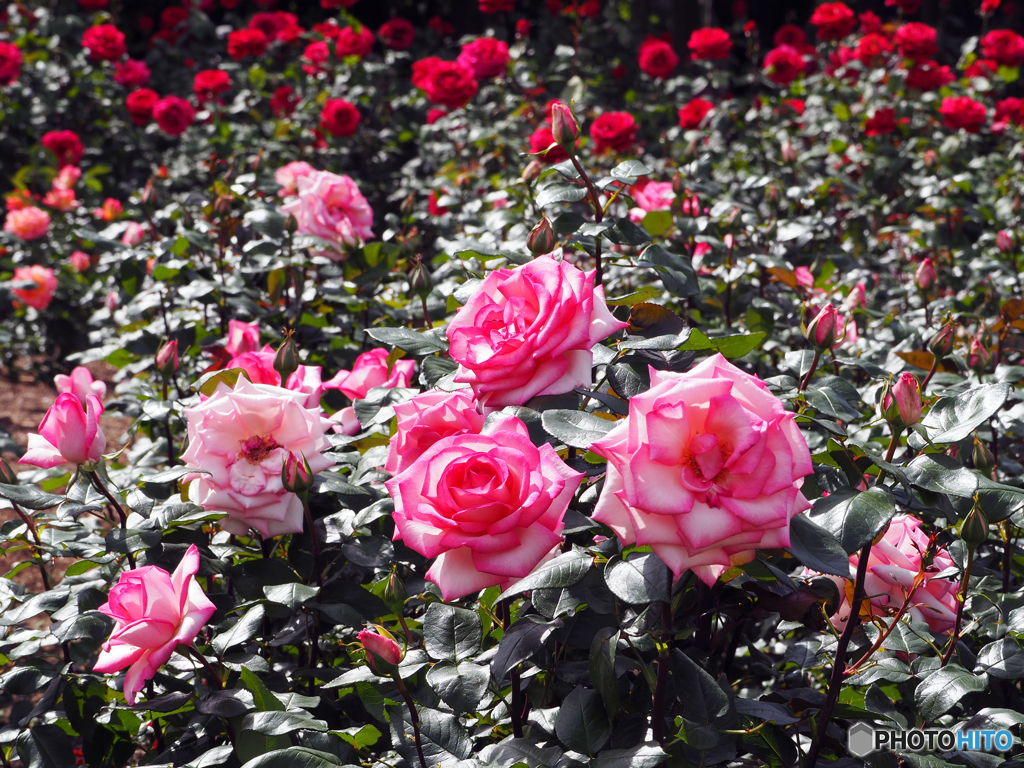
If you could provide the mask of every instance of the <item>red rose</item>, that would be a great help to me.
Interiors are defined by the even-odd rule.
[[[908,70],[905,79],[906,88],[928,91],[937,89],[952,82],[956,79],[948,66],[939,66],[935,61],[926,61],[915,64]]]
[[[412,66],[411,81],[414,87],[425,90],[425,85],[431,74],[438,64],[444,61],[437,56],[431,56],[413,62]]]
[[[194,79],[193,87],[197,102],[201,104],[207,101],[219,101],[219,95],[231,89],[231,80],[228,73],[219,69],[212,70],[204,70],[197,73]]]
[[[378,31],[378,35],[384,44],[393,50],[404,51],[411,47],[415,38],[415,31],[413,25],[407,20],[403,18],[392,18],[381,26]]]
[[[455,34],[456,30],[452,24],[442,19],[438,16],[433,16],[428,22],[428,27],[441,37],[449,37]]]
[[[256,13],[247,25],[251,29],[258,29],[264,33],[269,40],[275,40],[287,43],[294,42],[305,30],[299,25],[296,15],[282,11]]]
[[[775,46],[788,45],[798,49],[807,43],[807,38],[803,29],[794,24],[785,24],[778,29],[773,38],[773,42]]]
[[[516,33],[518,37],[524,38],[529,36],[531,29],[531,23],[526,19],[519,19],[516,23]]]
[[[854,53],[866,69],[883,65],[885,58],[893,51],[892,46],[885,36],[875,33],[868,33],[859,40]]]
[[[479,10],[484,13],[489,14],[495,14],[501,12],[510,12],[514,10],[515,0],[479,0]]]
[[[996,60],[984,59],[977,59],[970,64],[964,71],[964,75],[969,78],[990,78],[996,75],[998,71],[999,64]]]
[[[584,18],[597,18],[600,14],[600,3],[596,0],[587,0],[584,2],[580,2],[576,7],[576,12],[579,17]]]
[[[294,112],[299,100],[291,86],[284,85],[275,90],[270,99],[270,107],[273,114],[278,117],[285,117],[289,116]]]
[[[689,130],[699,128],[707,114],[713,110],[714,106],[711,102],[698,97],[690,101],[678,110],[679,120],[679,124],[682,129]]]
[[[221,7],[229,10],[237,8],[241,3],[242,0],[220,0]]]
[[[786,99],[782,103],[794,112],[799,116],[803,116],[806,106],[805,101],[800,99]]]
[[[507,43],[486,35],[463,44],[457,62],[472,72],[476,79],[488,79],[500,76],[505,74],[510,58]]]
[[[594,143],[594,151],[599,153],[609,150],[621,153],[629,149],[634,143],[638,127],[636,121],[629,112],[604,112],[590,126],[590,135]]]
[[[360,121],[360,114],[356,106],[350,102],[343,99],[327,99],[321,113],[321,126],[328,132],[337,137],[347,137],[355,133]]]
[[[89,52],[89,58],[95,61],[113,61],[121,58],[126,52],[125,36],[114,25],[108,24],[92,26],[83,33],[82,44]]]
[[[990,31],[981,40],[982,55],[986,58],[993,59],[1002,65],[1009,67],[1019,67],[1024,60],[1024,37],[1011,30],[1003,29]]]
[[[930,59],[939,50],[936,42],[937,34],[935,28],[920,22],[909,22],[901,27],[895,34],[895,41],[900,53],[903,58],[917,61]]]
[[[764,60],[764,70],[768,79],[778,85],[787,86],[800,77],[806,71],[806,63],[797,49],[788,45],[781,45],[769,51]]]
[[[628,73],[627,68],[623,65],[619,64],[614,66],[610,69],[610,73],[612,77],[616,80],[623,80]]]
[[[114,64],[114,73],[113,78],[115,82],[128,88],[132,88],[142,86],[148,83],[151,75],[150,69],[144,62],[130,58],[122,62],[118,62]]]
[[[1009,97],[1001,101],[997,102],[995,112],[993,130],[996,130],[996,124],[1001,124],[1001,129],[1005,129],[1005,123],[1011,123],[1017,126],[1024,126],[1024,98],[1013,97]]]
[[[646,74],[654,78],[668,78],[679,63],[679,58],[673,49],[670,43],[658,38],[649,37],[640,45],[638,60],[640,68]]]
[[[133,123],[139,125],[143,125],[149,122],[152,117],[152,112],[160,97],[154,90],[147,88],[141,88],[128,94],[126,101],[126,108]]]
[[[335,53],[340,58],[355,56],[361,58],[368,54],[372,49],[375,39],[373,32],[365,26],[360,26],[357,31],[353,25],[341,29],[335,43]]]
[[[96,11],[107,7],[109,0],[79,0],[79,4],[82,9],[88,11]]]
[[[328,40],[336,39],[340,31],[341,27],[332,19],[326,22],[317,23],[312,27],[312,31],[316,32]]]
[[[542,125],[536,129],[529,139],[530,147],[530,152],[534,154],[542,152],[554,143],[552,131],[550,125]],[[565,149],[561,146],[555,145],[556,146],[544,155],[538,155],[538,159],[545,163],[552,164],[564,161],[568,159],[568,155]]]
[[[432,190],[428,199],[428,212],[433,216],[440,216],[448,213],[449,209],[446,207],[438,205],[438,201],[439,197],[436,190]]]
[[[463,106],[477,94],[478,84],[471,71],[458,62],[438,60],[432,67],[420,86],[425,92],[431,102],[445,106],[452,110]]]
[[[944,98],[939,111],[943,118],[944,125],[953,130],[964,129],[969,133],[978,133],[987,121],[987,110],[984,105],[966,96]]]
[[[0,85],[7,85],[17,79],[20,73],[23,58],[19,48],[15,45],[10,43],[0,41]]]
[[[1001,3],[1001,0],[982,0],[981,5],[981,13],[984,15],[991,15],[994,11],[998,9]]]
[[[732,47],[732,40],[729,34],[724,29],[710,27],[693,30],[687,46],[692,50],[691,57],[694,61],[701,60],[724,59],[729,57]]]
[[[883,107],[885,108],[876,109],[873,115],[865,122],[864,127],[866,136],[871,137],[887,134],[896,130],[897,125],[894,108],[890,107]]]
[[[324,63],[329,59],[330,53],[328,43],[322,40],[309,43],[306,47],[302,55],[302,59],[307,63],[302,64],[302,69],[307,73],[313,75],[326,70]]]
[[[865,34],[882,33],[882,24],[881,20],[876,14],[871,11],[866,11],[860,14],[858,18],[860,23],[860,31]]]
[[[172,136],[177,136],[185,132],[194,120],[194,109],[188,101],[176,96],[168,96],[159,100],[154,107],[152,114],[160,129],[165,133]]]
[[[548,12],[551,16],[558,16],[562,14],[562,5],[560,0],[546,0],[545,5]]]
[[[427,113],[426,118],[426,122],[428,125],[432,125],[448,114],[447,110],[438,108],[431,108]]]
[[[77,166],[84,153],[83,145],[79,137],[75,132],[68,130],[46,132],[42,138],[41,143],[43,147],[53,153],[57,159],[58,167],[62,168],[68,165]]]
[[[243,29],[230,32],[228,36],[228,52],[234,60],[240,61],[249,56],[260,56],[264,54],[268,45],[267,36],[261,31],[257,29]]]
[[[187,20],[188,16],[188,12],[185,8],[178,6],[171,6],[164,9],[160,15],[160,26],[164,29],[174,29]]]
[[[817,28],[817,37],[822,40],[836,40],[846,36],[852,32],[856,24],[856,18],[854,13],[844,2],[827,2],[817,7],[809,22]]]

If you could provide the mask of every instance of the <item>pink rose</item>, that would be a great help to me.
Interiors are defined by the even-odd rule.
[[[671,182],[650,182],[640,188],[634,187],[632,193],[636,206],[629,211],[629,218],[636,223],[640,223],[648,212],[659,210],[668,210],[676,196],[673,190]]]
[[[451,355],[460,365],[454,380],[471,385],[484,410],[493,410],[509,405],[521,405],[537,395],[561,394],[591,383],[592,349],[598,342],[629,325],[613,318],[605,302],[603,286],[594,287],[594,273],[585,273],[567,262],[559,262],[547,254],[515,269],[501,269],[490,272],[477,292],[458,312],[447,330]]]
[[[362,428],[356,415],[354,407],[350,406],[343,408],[331,416],[329,420],[332,423],[335,433],[351,436],[357,435]]]
[[[504,42],[492,37],[480,37],[463,45],[456,61],[470,71],[478,79],[489,79],[504,74],[510,61],[508,45]]]
[[[233,390],[222,383],[213,394],[198,405],[185,410],[189,444],[181,459],[187,466],[210,473],[195,475],[189,487],[191,500],[209,510],[221,511],[230,515],[220,522],[227,531],[244,535],[253,527],[264,537],[301,532],[303,528],[303,507],[298,497],[282,488],[281,472],[287,454],[304,455],[314,473],[322,471],[333,464],[321,454],[330,447],[324,433],[324,422],[318,408],[305,407],[306,395],[278,387],[252,383],[240,376]]]
[[[395,503],[395,537],[427,558],[437,558],[425,576],[440,587],[444,600],[456,599],[495,585],[508,585],[526,576],[561,544],[564,514],[584,475],[569,468],[548,443],[538,448],[531,442],[526,426],[518,419],[503,413],[492,418],[480,434],[465,433],[441,439],[404,470],[385,484]]]
[[[922,402],[919,382],[913,374],[905,372],[900,375],[890,391],[886,392],[882,400],[882,414],[891,412],[894,400],[899,421],[903,426],[912,426],[920,421],[922,413]]]
[[[89,369],[79,366],[73,369],[71,375],[57,374],[54,379],[55,386],[60,394],[70,393],[77,397],[83,406],[86,404],[89,394],[101,399],[106,395],[107,387],[103,381],[95,381]]]
[[[100,401],[94,394],[87,395],[85,408],[76,395],[65,393],[59,395],[54,403],[47,411],[39,427],[39,434],[29,434],[28,439],[28,450],[20,460],[24,463],[48,469],[65,463],[80,464],[99,460],[106,446],[105,434],[98,427],[98,417],[105,411]]]
[[[373,211],[353,180],[345,175],[338,175],[324,171],[314,171],[296,179],[296,196],[281,208],[283,212],[296,218],[299,234],[315,236],[336,244],[338,249],[358,246],[362,240],[373,238]],[[345,257],[343,253],[328,250],[319,253],[339,261]]]
[[[902,606],[921,568],[923,553],[927,551],[929,537],[920,529],[921,521],[909,515],[898,515],[893,518],[881,539],[873,545],[869,557],[865,582],[865,593],[872,616],[894,616]],[[914,598],[907,612],[912,621],[926,623],[934,633],[947,633],[955,623],[958,583],[929,576],[914,594]],[[852,582],[835,576],[826,576],[838,584],[841,601],[839,609],[831,619],[833,626],[841,632],[851,612]],[[952,557],[943,549],[936,553],[929,572],[936,574],[955,567]],[[855,572],[859,563],[859,552],[850,557],[851,573]]]
[[[717,354],[682,375],[651,369],[651,389],[630,399],[628,417],[592,446],[591,451],[608,459],[607,478],[592,518],[608,525],[625,545],[651,546],[678,578],[689,569],[709,585],[727,568],[753,560],[757,549],[789,547],[789,526],[792,516],[811,507],[800,491],[804,477],[812,472],[810,453],[794,418],[759,378],[745,373]]]
[[[145,234],[144,228],[138,222],[129,222],[125,231],[122,237],[122,243],[128,247],[139,245],[144,240]]]
[[[216,607],[207,597],[195,577],[200,565],[200,555],[195,545],[191,545],[172,575],[157,566],[146,566],[121,573],[117,584],[111,588],[107,602],[98,609],[117,622],[110,638],[104,643],[98,660],[93,668],[93,672],[110,673],[129,667],[124,684],[124,694],[128,703],[133,704],[145,681],[153,677],[159,668],[168,661],[178,644],[191,644],[201,629],[215,612]]]
[[[27,206],[16,210],[9,210],[6,216],[4,227],[4,231],[26,241],[34,240],[42,237],[47,234],[51,221],[50,215],[40,208],[33,206]]]
[[[69,262],[72,268],[77,272],[83,272],[87,270],[91,264],[91,260],[88,254],[81,251],[74,251],[69,257]]]
[[[381,661],[385,665],[397,666],[403,655],[401,646],[390,635],[385,636],[371,629],[366,629],[359,632],[357,638],[364,648],[367,654],[367,659],[372,669],[381,672],[377,667]]]
[[[246,352],[256,351],[259,347],[259,322],[247,323],[229,319],[228,338],[225,348],[233,357]]]
[[[389,374],[387,362],[388,350],[377,348],[359,355],[351,371],[342,370],[326,383],[325,387],[338,389],[352,401],[365,398],[370,389],[381,387],[409,387],[414,373],[415,362],[411,360],[397,360]]]
[[[35,288],[13,288],[12,292],[14,296],[25,304],[39,310],[44,310],[50,303],[58,284],[57,277],[52,269],[38,265],[33,265],[29,267],[16,267],[14,271],[13,282],[30,282],[34,284]]]
[[[275,350],[269,345],[265,345],[261,350],[242,353],[233,358],[225,367],[242,369],[252,383],[277,387],[281,387],[281,376],[274,366]],[[321,366],[299,365],[296,371],[291,374],[285,384],[285,388],[305,395],[304,405],[308,408],[319,408],[320,400],[324,389],[333,388],[331,384],[322,382]]]
[[[450,392],[431,390],[415,396],[409,400],[394,406],[397,422],[397,431],[391,438],[385,470],[394,476],[408,467],[431,446],[441,439],[466,432],[479,433],[485,418],[476,409],[476,403],[471,393],[464,390]]]
[[[296,195],[298,193],[297,188],[298,179],[309,175],[315,173],[315,169],[310,164],[303,161],[296,161],[287,164],[275,172],[275,181],[283,187],[279,194],[284,197]]]
[[[79,167],[72,165],[65,165],[60,171],[54,180],[52,186],[54,190],[68,190],[73,188],[81,178],[82,172]]]

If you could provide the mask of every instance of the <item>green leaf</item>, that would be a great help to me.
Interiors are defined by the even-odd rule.
[[[422,707],[418,711],[420,722],[420,737],[423,751],[428,767],[440,766],[446,768],[470,757],[472,750],[472,744],[468,735],[456,716],[433,709]],[[405,707],[389,706],[387,711],[391,719],[392,735],[395,746],[410,766],[418,766],[419,762],[415,747],[412,725],[408,720]]]
[[[979,652],[974,669],[975,674],[986,673],[994,677],[1007,680],[1017,680],[1024,677],[1024,650],[1014,638],[1007,637],[987,645]]]
[[[509,670],[527,659],[541,649],[554,630],[563,625],[560,619],[550,623],[535,621],[529,615],[513,623],[504,633],[498,645],[497,650],[490,663],[492,677],[499,682],[504,680]]]
[[[490,679],[489,669],[470,662],[463,662],[456,664],[450,661],[441,661],[433,666],[426,674],[426,681],[442,700],[455,711],[474,712],[486,692]]]
[[[449,346],[443,330],[439,333],[434,330],[426,331],[418,331],[413,329],[392,327],[393,328],[370,328],[366,330],[367,335],[383,344],[397,348],[413,355],[426,354],[436,352],[447,352]]]
[[[22,732],[17,737],[16,744],[19,757],[26,768],[75,768],[75,757],[70,739],[63,729],[56,725],[38,725]]]
[[[973,497],[979,485],[979,476],[962,465],[955,459],[944,454],[924,454],[914,459],[905,469],[906,476],[912,484],[931,491],[969,498]]]
[[[610,721],[614,718],[619,706],[619,692],[618,681],[615,670],[615,661],[619,636],[619,631],[609,627],[602,627],[597,632],[591,645],[589,664],[591,680],[601,697]]]
[[[225,632],[218,633],[213,639],[211,644],[218,654],[222,655],[225,651],[234,646],[248,642],[258,634],[265,616],[265,609],[263,605],[255,605],[243,615]]]
[[[542,424],[546,432],[566,445],[580,449],[589,450],[592,444],[603,437],[616,426],[616,422],[601,418],[595,415],[581,411],[561,410],[549,410],[542,413]]]
[[[606,303],[610,306],[631,306],[649,301],[659,295],[662,292],[654,286],[645,286],[637,290],[619,297],[606,298]]]
[[[628,749],[605,750],[600,755],[589,762],[589,768],[655,768],[670,756],[658,745],[654,743],[644,743]]]
[[[953,397],[945,397],[936,402],[922,422],[929,430],[929,436],[933,443],[955,443],[965,438],[995,414],[1007,400],[1010,387],[1008,383],[994,383],[979,386]]]
[[[926,721],[931,722],[945,713],[964,698],[968,693],[984,691],[987,687],[986,678],[973,675],[957,664],[949,664],[931,674],[917,686],[914,696],[916,709]]]
[[[329,730],[324,721],[314,718],[306,712],[278,711],[260,711],[247,714],[242,721],[242,730],[250,730],[266,736],[283,736],[299,730],[310,730],[322,732]]]
[[[267,599],[271,602],[287,606],[293,612],[297,610],[300,605],[316,596],[320,592],[320,587],[314,587],[299,583],[287,583],[276,585],[264,586],[263,591]]]
[[[507,599],[533,589],[551,589],[572,587],[582,581],[592,566],[593,557],[582,550],[571,550],[543,563],[527,576],[517,582],[502,593],[499,599]]]
[[[14,485],[0,483],[0,496],[7,499],[25,509],[38,510],[48,509],[59,506],[66,499],[62,496],[47,493],[32,485]]]
[[[667,290],[674,295],[681,298],[685,298],[699,294],[700,289],[697,280],[697,276],[689,257],[676,254],[666,250],[659,245],[653,244],[644,249],[640,256],[637,266],[651,267],[658,271]]]
[[[536,206],[544,207],[557,202],[579,202],[585,199],[588,193],[584,186],[560,182],[554,182],[547,185],[538,191],[536,197]]]
[[[365,749],[376,744],[382,735],[381,731],[371,724],[368,724],[361,727],[348,728],[342,731],[331,731],[331,733],[338,736],[345,741],[350,744],[357,750]]]
[[[557,714],[555,729],[558,739],[569,749],[586,755],[595,756],[607,743],[611,737],[612,729],[600,694],[595,690],[577,686],[562,702]]]
[[[652,237],[657,237],[662,235],[670,229],[673,225],[673,217],[671,211],[667,210],[656,210],[647,212],[642,221],[644,227]]]
[[[249,376],[242,368],[230,368],[232,369],[221,370],[206,374],[199,378],[191,388],[208,397],[214,394],[221,382],[233,390],[239,377],[242,376],[249,380]]]
[[[873,487],[865,491],[843,489],[829,496],[816,499],[809,515],[811,522],[821,526],[835,537],[847,554],[852,554],[874,539],[896,513],[895,502],[891,491],[883,487]]]
[[[610,172],[608,178],[623,182],[629,185],[633,185],[640,177],[652,174],[654,171],[638,160],[633,159],[620,162]]]
[[[621,600],[636,605],[647,604],[656,601],[668,602],[670,596],[672,581],[672,573],[655,553],[632,552],[624,560],[617,557],[609,560],[605,568],[605,580],[610,590]]]
[[[441,603],[436,602],[429,605],[423,619],[424,635],[424,648],[432,658],[456,662],[470,658],[480,650],[482,639],[482,625],[480,617],[476,612]]]
[[[844,422],[850,422],[859,419],[861,415],[859,411],[852,407],[843,395],[830,387],[822,387],[805,390],[805,398],[808,404],[816,411],[833,417]]]
[[[850,578],[849,556],[835,537],[827,530],[814,522],[804,514],[798,514],[792,518],[790,526],[790,552],[804,565],[817,572]]]
[[[278,749],[256,757],[245,763],[241,768],[337,768],[343,765],[341,759],[332,754],[304,747],[291,747],[284,749]]]
[[[240,674],[240,680],[243,686],[253,694],[254,704],[259,711],[284,711],[284,706],[280,701],[263,683],[254,672],[243,665]]]

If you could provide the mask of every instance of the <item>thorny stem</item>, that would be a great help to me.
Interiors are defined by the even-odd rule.
[[[591,180],[573,152],[570,156],[571,161],[587,187],[594,213],[595,223],[600,223],[603,219],[604,212],[600,202],[598,193]],[[603,268],[601,256],[601,235],[597,234],[595,238],[595,262],[596,274],[595,283],[599,285],[603,284]]]
[[[301,495],[300,498],[302,502],[306,522],[310,533],[312,544],[312,551],[314,563],[314,573],[316,582],[318,587],[322,587],[322,576],[320,564],[320,548],[317,533],[307,499],[305,495]]]
[[[426,297],[421,296],[422,310],[423,310],[424,326],[425,330],[431,330],[433,326],[432,327],[432,323],[429,312]]]
[[[937,370],[939,363],[939,357],[935,354],[932,364],[928,373],[922,382],[921,387],[921,392],[924,393],[931,379]]]
[[[396,671],[393,678],[409,709],[411,722],[413,728],[415,744],[421,768],[428,768],[421,744],[419,724],[419,719],[414,700],[400,676]]]
[[[117,513],[120,520],[121,528],[125,538],[125,545],[127,557],[132,570],[136,569],[136,562],[129,545],[127,533],[127,515],[122,507],[111,492],[106,487],[101,480],[97,471],[93,470],[87,473],[95,487],[106,497]]]
[[[659,744],[664,744],[666,738],[665,727],[665,713],[668,679],[671,663],[670,655],[671,651],[671,638],[674,621],[671,601],[665,601],[662,607],[662,621],[665,626],[666,635],[659,649],[656,684],[652,702],[651,723],[652,736]]]
[[[22,521],[28,528],[37,547],[41,548],[42,544],[33,518],[22,510],[18,505],[13,502],[9,502]],[[37,564],[45,590],[49,591],[51,587],[49,577],[44,567],[41,554],[38,559]]]
[[[513,728],[513,735],[517,738],[523,737],[523,728],[522,717],[523,707],[521,697],[519,668],[516,664],[509,672],[511,688],[510,714]],[[511,614],[509,601],[505,599],[498,604],[498,614],[504,631],[508,630],[511,624]]]
[[[957,611],[954,628],[950,638],[949,644],[941,660],[940,668],[944,667],[949,662],[958,643],[961,629],[963,614],[969,588],[969,580],[974,560],[975,550],[969,547],[966,566],[962,578],[960,593],[958,599]]]
[[[881,646],[891,633],[902,617],[909,608],[914,595],[918,589],[924,582],[925,573],[919,572],[914,581],[913,585],[904,602],[893,620],[885,630],[862,657],[851,667],[844,672],[844,676],[848,677],[854,674],[861,665],[867,662],[870,658]]]
[[[814,352],[814,356],[810,367],[806,375],[802,381],[798,390],[798,392],[803,392],[806,388],[815,372],[819,363],[821,354],[817,348]]]

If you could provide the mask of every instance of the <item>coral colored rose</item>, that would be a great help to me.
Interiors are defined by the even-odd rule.
[[[373,238],[373,211],[353,180],[345,175],[338,175],[323,171],[315,171],[297,179],[296,194],[282,209],[285,214],[294,216],[298,223],[298,233],[312,235],[337,244],[339,248],[357,246],[360,241]],[[343,254],[324,250],[323,255],[340,259]]]
[[[504,42],[492,37],[481,37],[462,45],[457,62],[473,73],[478,80],[494,78],[505,74],[510,59],[508,45]]]
[[[934,61],[918,62],[907,71],[905,83],[907,88],[925,91],[935,90],[954,81],[955,77],[948,66],[940,66]]]
[[[39,434],[28,434],[28,449],[21,459],[22,463],[50,469],[65,463],[81,464],[99,460],[106,446],[105,434],[98,426],[98,417],[105,411],[100,401],[95,395],[87,395],[85,407],[73,393],[59,394],[54,403],[47,411],[39,427]]]
[[[87,270],[91,264],[91,260],[88,254],[81,251],[74,251],[69,257],[69,262],[72,268],[77,272],[83,272]]]
[[[729,57],[732,47],[732,38],[724,29],[709,27],[695,30],[692,32],[687,45],[691,51],[691,58],[696,61],[703,60],[725,59]]]
[[[72,394],[85,406],[88,398],[89,394],[101,399],[106,395],[107,387],[103,381],[95,381],[89,369],[82,366],[77,366],[72,371],[70,375],[58,374],[54,377],[54,383],[58,393],[63,394],[67,393]]]
[[[53,189],[57,190],[62,189],[66,190],[74,188],[77,183],[81,178],[82,172],[79,167],[72,165],[65,165],[60,171],[53,181]]]
[[[942,116],[944,124],[952,130],[964,129],[969,133],[978,133],[987,121],[987,108],[979,102],[965,96],[960,97],[947,97],[943,99],[939,112]]]
[[[388,20],[378,30],[378,36],[385,45],[393,50],[404,51],[411,47],[415,39],[415,30],[412,23],[401,17]]]
[[[807,36],[803,29],[794,24],[785,24],[778,29],[773,38],[773,42],[775,46],[788,45],[798,49],[807,44]]]
[[[427,450],[441,439],[466,432],[479,433],[484,423],[484,417],[476,410],[476,402],[471,392],[464,390],[449,392],[438,390],[429,390],[394,406],[397,423],[396,433],[391,437],[387,459],[384,469],[394,476],[407,468]]]
[[[538,127],[530,137],[530,152],[535,154],[542,152],[552,146],[554,142],[551,126],[543,125]],[[562,147],[556,144],[552,149],[545,154],[539,156],[542,162],[550,164],[558,163],[568,159],[568,152]]]
[[[253,527],[264,537],[301,532],[303,528],[303,507],[299,498],[282,487],[281,474],[284,461],[289,453],[304,456],[314,473],[327,469],[333,463],[321,454],[330,447],[324,433],[325,422],[318,407],[306,408],[307,394],[278,387],[252,383],[240,376],[233,389],[222,383],[210,397],[185,412],[188,425],[188,448],[180,457],[188,467],[209,472],[195,475],[189,486],[190,499],[208,510],[225,511],[229,516],[220,522],[227,531],[244,535]]]
[[[104,202],[103,206],[94,210],[92,215],[107,222],[111,222],[118,218],[123,212],[122,204],[117,200],[113,198],[107,198]]]
[[[145,238],[145,231],[141,224],[134,222],[129,222],[122,237],[122,244],[131,247],[141,244]]]
[[[113,24],[104,24],[91,27],[83,33],[82,46],[89,51],[89,58],[95,61],[113,61],[121,58],[126,52],[125,36]]]
[[[861,615],[869,620],[874,617],[895,616],[904,603],[921,568],[923,555],[928,549],[928,536],[921,528],[921,521],[909,515],[898,515],[893,518],[881,539],[873,545],[869,557],[864,586],[866,598],[861,607]],[[955,623],[958,583],[929,575],[915,593],[907,614],[911,621],[927,623],[932,632],[947,633]],[[834,576],[825,575],[839,586],[841,601],[839,609],[831,618],[832,625],[841,632],[850,616],[854,582]],[[927,573],[935,574],[956,568],[952,558],[945,549],[938,551]],[[851,574],[855,572],[859,563],[859,551],[850,557]]]
[[[592,349],[597,343],[628,325],[613,318],[606,304],[603,287],[594,285],[594,272],[585,273],[568,263],[546,255],[514,269],[500,269],[490,272],[472,298],[459,310],[447,329],[451,355],[460,365],[454,381],[470,384],[485,410],[523,404],[538,395],[561,394],[591,383]]]
[[[26,206],[15,210],[9,210],[6,216],[4,227],[4,231],[26,241],[34,240],[42,237],[47,234],[51,221],[50,216],[46,211],[34,206]]]
[[[430,101],[452,109],[460,108],[471,100],[478,90],[478,84],[471,70],[458,62],[439,60],[431,63],[430,68],[419,79],[418,87],[422,88]]]
[[[515,0],[479,0],[478,6],[481,12],[488,14],[495,14],[501,12],[510,12],[514,10],[515,4]]]
[[[236,61],[240,61],[249,56],[262,56],[266,51],[269,42],[265,33],[257,29],[243,29],[229,32],[227,47],[229,55]]]
[[[134,88],[146,85],[151,77],[151,72],[148,66],[142,61],[129,58],[122,62],[118,62],[114,64],[114,73],[113,78],[115,82],[129,88]]]
[[[358,108],[350,102],[343,99],[326,99],[320,118],[322,128],[333,135],[339,137],[345,137],[353,135],[357,130],[360,120],[360,114]]]
[[[750,376],[717,354],[682,375],[651,369],[651,389],[630,399],[628,417],[591,446],[593,452],[608,459],[607,476],[593,518],[611,527],[624,545],[650,546],[679,578],[688,568],[709,585],[727,568],[753,560],[758,549],[788,547],[790,518],[810,506],[800,491],[804,477],[813,471],[810,454],[794,418],[758,377]]]
[[[669,42],[660,38],[648,37],[640,46],[638,54],[638,63],[641,70],[650,77],[663,79],[670,77],[673,71],[679,62],[679,58]]]
[[[194,78],[193,87],[197,102],[201,104],[207,101],[219,101],[220,95],[230,90],[231,86],[231,79],[228,73],[219,69],[199,71]]]
[[[23,57],[18,47],[11,43],[0,41],[0,86],[7,85],[15,81],[20,74]]]
[[[352,56],[361,58],[367,55],[372,49],[375,39],[373,32],[368,27],[362,26],[357,29],[353,26],[348,26],[340,30],[335,42],[335,53],[340,59]]]
[[[293,87],[285,85],[276,89],[269,100],[269,105],[272,112],[276,117],[287,117],[294,113],[300,99],[295,93]]]
[[[710,102],[700,97],[693,99],[679,109],[678,113],[679,117],[679,124],[682,129],[689,130],[699,128],[705,117],[714,109],[714,105]]]
[[[636,206],[629,211],[629,218],[636,223],[640,223],[649,211],[668,210],[676,196],[671,182],[650,182],[643,186],[638,185],[633,187],[632,194]]]
[[[228,322],[228,336],[225,348],[233,357],[248,352],[256,351],[259,347],[260,334],[259,329],[259,322],[247,323],[232,319]]]
[[[885,107],[884,108],[876,109],[871,117],[866,120],[864,125],[865,135],[871,137],[887,134],[896,130],[897,124],[894,107]]]
[[[636,121],[629,112],[604,112],[590,126],[590,135],[594,143],[594,151],[599,153],[606,151],[625,152],[631,148],[635,140],[638,127]]]
[[[894,40],[901,56],[906,59],[910,59],[916,62],[930,59],[938,52],[937,33],[933,27],[920,22],[909,22],[898,29],[895,35]]]
[[[57,286],[57,277],[52,269],[38,265],[33,265],[29,267],[16,267],[13,276],[13,282],[32,282],[36,288],[13,288],[12,292],[15,297],[25,304],[39,310],[45,309],[51,301]]]
[[[980,41],[982,54],[984,57],[995,60],[1000,64],[1009,67],[1019,67],[1024,61],[1024,37],[1008,28],[989,32]]]
[[[782,45],[773,49],[766,54],[764,61],[764,71],[767,78],[776,85],[788,86],[802,75],[806,70],[806,63],[803,57],[796,48],[786,45]]]
[[[97,609],[117,622],[110,637],[104,644],[92,672],[112,673],[128,667],[124,685],[124,695],[129,705],[133,704],[145,681],[153,677],[162,665],[168,661],[178,644],[191,644],[216,610],[216,606],[208,599],[195,576],[200,566],[200,556],[195,544],[190,546],[172,574],[156,566],[145,566],[121,573],[117,584],[111,588],[107,602]]]
[[[884,65],[886,59],[893,49],[891,44],[887,38],[880,34],[870,33],[861,37],[855,50],[855,55],[866,68],[876,67]]]
[[[275,181],[282,186],[282,190],[278,193],[284,196],[291,196],[297,194],[297,184],[299,179],[309,175],[315,173],[315,170],[310,164],[303,161],[294,161],[287,164],[275,172]]]
[[[380,674],[384,674],[386,670],[378,669],[378,664],[395,667],[401,660],[403,655],[401,647],[390,635],[386,637],[371,629],[364,629],[358,633],[357,638],[364,648],[367,654],[367,660],[371,668]]]
[[[73,189],[53,189],[47,193],[43,199],[43,204],[49,207],[62,212],[69,212],[79,208],[79,201],[75,198],[75,193]]]
[[[365,398],[371,389],[376,388],[410,387],[416,363],[412,360],[396,360],[390,372],[387,364],[388,350],[377,348],[363,353],[358,356],[351,371],[342,369],[324,386],[338,389],[353,402]]]
[[[128,94],[126,98],[126,109],[133,123],[140,125],[144,125],[152,119],[153,109],[161,99],[154,90],[147,88],[141,88]]]
[[[815,26],[818,39],[823,40],[836,40],[851,34],[856,24],[856,20],[854,12],[842,2],[826,2],[818,6],[810,19],[810,23]]]
[[[533,446],[526,426],[518,419],[503,413],[494,415],[479,434],[465,433],[441,439],[385,485],[394,500],[395,537],[427,558],[436,558],[425,577],[440,587],[444,600],[457,599],[489,587],[509,585],[526,576],[561,544],[564,514],[584,475],[570,469],[557,455],[551,445]]]
[[[161,99],[154,105],[152,114],[160,129],[165,133],[171,136],[177,136],[185,132],[192,123],[195,116],[194,109],[188,101],[176,96],[168,96]]]
[[[44,134],[41,140],[41,145],[56,157],[58,166],[62,168],[68,165],[78,165],[84,155],[84,149],[80,138],[74,131],[66,130],[50,131]]]

